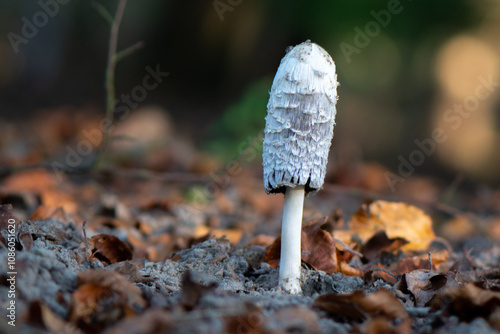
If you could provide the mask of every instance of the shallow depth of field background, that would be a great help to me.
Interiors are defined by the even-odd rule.
[[[264,127],[268,94],[274,74],[287,47],[310,39],[325,48],[335,60],[340,83],[337,122],[331,155],[333,167],[346,169],[369,161],[381,174],[390,171],[397,175],[402,158],[407,160],[418,147],[414,141],[430,139],[435,128],[443,128],[447,139],[438,145],[409,176],[426,175],[442,180],[445,186],[459,179],[466,184],[497,184],[500,180],[500,118],[500,87],[494,83],[500,79],[500,3],[494,0],[446,1],[322,1],[313,2],[248,0],[233,1],[129,1],[121,27],[119,50],[143,40],[146,46],[118,64],[116,71],[116,95],[129,94],[134,87],[141,84],[147,67],[159,68],[171,74],[138,105],[137,110],[150,110],[143,117],[131,115],[119,129],[135,138],[115,146],[133,146],[121,155],[140,155],[145,146],[134,146],[140,143],[156,150],[166,149],[164,142],[182,140],[176,148],[178,155],[190,150],[202,150],[209,157],[224,161],[240,154],[248,138],[257,137]],[[105,95],[103,84],[110,28],[88,1],[69,1],[25,44],[20,44],[17,54],[8,39],[9,32],[21,35],[24,16],[30,21],[42,9],[36,1],[0,1],[0,162],[4,165],[24,165],[64,157],[64,147],[75,144],[69,134],[62,136],[63,144],[51,146],[50,134],[42,135],[42,127],[65,118],[50,115],[69,113],[77,125],[103,116]],[[386,16],[386,26],[377,23],[375,16],[395,5],[399,13]],[[450,110],[469,102],[467,112],[458,118]],[[133,159],[121,156],[114,163],[133,167]],[[102,0],[103,4],[114,14],[117,1]],[[480,87],[485,80],[493,83],[489,91]],[[231,8],[223,12],[215,8],[222,3]],[[249,163],[258,165],[261,157],[257,154]],[[478,89],[489,94],[484,98],[477,98]],[[347,45],[356,51],[346,55]],[[165,170],[175,170],[164,161]],[[349,185],[348,178],[337,177]],[[161,162],[154,167],[161,170]]]

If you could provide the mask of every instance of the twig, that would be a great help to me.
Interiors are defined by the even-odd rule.
[[[429,250],[428,255],[430,266],[430,271],[433,271],[433,266],[431,253]]]
[[[144,47],[144,43],[145,42],[141,41],[119,52],[115,55],[116,61],[117,63],[121,60],[127,57],[143,47]]]
[[[127,2],[127,0],[119,0],[114,19],[111,16],[104,7],[96,3],[93,3],[94,8],[104,17],[106,21],[111,22],[111,27],[107,63],[105,80],[106,98],[106,108],[105,117],[108,122],[112,123],[114,118],[115,104],[115,71],[117,63],[122,59],[137,50],[143,47],[143,42],[137,43],[119,52],[117,50],[119,31],[121,23]],[[104,129],[103,140],[98,150],[94,169],[98,169],[102,167],[105,152],[109,144],[110,126],[106,126]]]
[[[107,93],[106,98],[106,109],[105,116],[108,122],[112,122],[115,105],[115,93],[114,80],[116,64],[116,56],[119,30],[127,0],[120,0],[116,12],[115,17],[111,26],[106,73],[105,88]],[[103,141],[98,151],[96,163],[96,168],[100,168],[103,162],[105,152],[107,148],[109,140],[109,132],[110,126],[104,127]]]
[[[83,221],[82,227],[83,231],[84,238],[85,240],[85,250],[84,257],[83,261],[89,265],[90,266],[91,266],[91,262],[88,257],[88,251],[89,247],[88,242],[86,230],[86,221]]]
[[[399,281],[399,277],[398,276],[383,268],[377,267],[372,270],[374,271],[381,271],[391,276],[397,280]]]
[[[97,12],[98,11],[108,24],[111,26],[113,25],[113,18],[110,13],[109,13],[105,7],[93,0],[91,4]]]
[[[360,253],[352,249],[345,244],[342,240],[335,238],[333,238],[334,240],[340,244],[341,244],[344,249],[344,250],[357,256],[361,258],[363,257],[363,254]]]

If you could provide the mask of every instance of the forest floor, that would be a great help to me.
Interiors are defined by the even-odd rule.
[[[117,153],[107,168],[95,171],[84,165],[57,168],[45,159],[50,153],[63,151],[74,134],[82,133],[82,121],[62,111],[36,120],[37,129],[51,129],[43,133],[27,126],[40,142],[35,146],[29,135],[23,137],[7,136],[0,147],[5,164],[0,171],[0,275],[1,333],[307,333],[497,333],[500,329],[500,190],[485,187],[451,188],[436,180],[416,176],[408,179],[394,192],[389,191],[384,177],[386,169],[377,164],[359,163],[354,166],[340,162],[330,170],[323,191],[306,199],[302,237],[302,295],[288,295],[278,287],[279,239],[283,199],[282,195],[265,195],[256,152],[247,150],[232,163],[222,164],[184,142],[175,142],[167,138],[157,151],[140,148],[141,155],[130,162]],[[68,136],[68,124],[75,125]],[[22,160],[15,152],[24,152]]]

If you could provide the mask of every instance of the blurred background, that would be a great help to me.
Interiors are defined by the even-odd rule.
[[[112,134],[115,138],[108,151],[108,161],[112,166],[141,167],[162,171],[210,172],[224,167],[225,161],[237,159],[245,166],[255,166],[255,174],[260,172],[259,136],[265,125],[266,105],[272,80],[287,47],[310,39],[328,51],[336,63],[339,83],[336,127],[330,159],[328,182],[384,192],[403,185],[406,193],[424,198],[436,193],[435,184],[445,189],[456,186],[479,185],[484,188],[495,187],[500,182],[500,89],[498,85],[500,65],[500,2],[492,0],[414,1],[332,1],[238,0],[192,1],[167,0],[163,1],[128,1],[120,31],[118,50],[143,40],[144,47],[120,62],[116,69],[116,95],[120,106],[128,105],[125,96],[145,91],[146,95],[132,101],[123,120],[117,119]],[[91,129],[97,129],[104,115],[105,97],[104,81],[110,27],[89,1],[64,0],[18,1],[1,0],[0,8],[0,165],[9,167],[57,161],[68,164],[68,152],[77,151],[86,164],[95,157],[79,146]],[[153,90],[141,90],[145,76],[156,69],[169,73]],[[100,0],[113,15],[118,1]]]

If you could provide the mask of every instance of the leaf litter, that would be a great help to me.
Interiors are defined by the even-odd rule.
[[[282,197],[265,195],[259,179],[260,166],[251,164],[239,170],[239,175],[230,175],[228,167],[196,151],[185,142],[180,145],[188,150],[180,162],[172,152],[154,151],[155,159],[125,162],[131,169],[121,168],[86,175],[56,174],[43,168],[13,170],[3,174],[0,184],[0,272],[0,301],[7,303],[7,264],[9,241],[9,219],[15,219],[16,234],[12,240],[16,253],[16,285],[17,329],[24,333],[159,333],[443,333],[495,332],[500,330],[500,270],[500,248],[497,244],[500,221],[494,202],[487,202],[488,217],[461,213],[426,202],[415,203],[373,198],[371,191],[383,191],[381,166],[362,165],[347,176],[366,188],[354,194],[326,185],[325,190],[306,202],[302,236],[302,296],[285,295],[277,287],[278,275]],[[64,128],[60,124],[53,134],[45,131],[42,138],[53,152],[59,150]],[[136,168],[156,169],[163,164],[168,169],[155,173]],[[340,185],[348,183],[342,173],[334,175]],[[12,328],[1,321],[0,332],[8,333]],[[427,185],[435,192],[436,185],[426,180]],[[80,123],[70,118],[74,127],[80,129]],[[67,119],[62,110],[55,118]],[[158,139],[172,141],[172,134]],[[410,188],[402,189],[400,193],[410,193]],[[172,149],[181,144],[170,142]],[[42,155],[34,151],[33,158]]]

